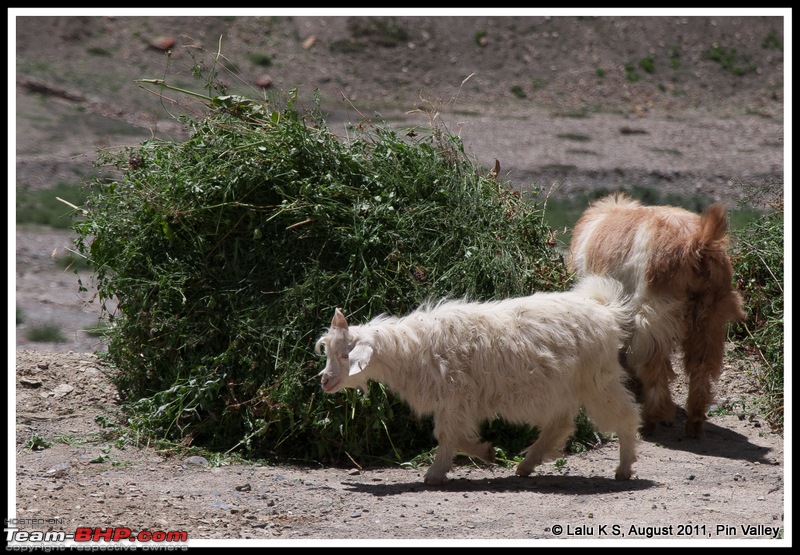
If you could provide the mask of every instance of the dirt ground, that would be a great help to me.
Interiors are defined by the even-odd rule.
[[[174,37],[169,64],[181,80],[187,77],[192,44],[213,51],[223,35],[223,52],[239,67],[235,78],[257,93],[256,81],[267,78],[273,88],[319,87],[331,127],[346,136],[347,124],[375,111],[397,125],[423,124],[427,115],[408,111],[430,107],[423,99],[447,98],[437,116],[464,139],[465,148],[487,167],[499,159],[504,176],[521,187],[536,182],[560,194],[638,184],[681,194],[703,193],[734,206],[741,196],[737,181],[757,183],[784,179],[783,51],[761,47],[770,32],[783,36],[782,17],[518,18],[399,18],[408,34],[400,46],[386,47],[355,37],[348,18],[298,16],[289,18],[205,17],[17,17],[16,93],[16,190],[36,190],[89,177],[96,149],[139,142],[154,134],[179,138],[183,130],[166,115],[164,106],[133,83],[134,79],[164,75],[166,55],[152,45]],[[186,533],[190,546],[237,542],[247,545],[364,544],[439,545],[565,545],[564,540],[600,545],[669,542],[776,546],[791,543],[791,509],[786,438],[768,427],[758,393],[759,361],[728,356],[703,441],[685,439],[682,419],[642,441],[634,481],[614,481],[618,445],[613,440],[585,453],[565,456],[566,465],[546,464],[527,478],[515,477],[513,468],[490,467],[462,459],[441,489],[422,485],[423,467],[341,468],[254,465],[179,456],[147,447],[132,447],[109,369],[94,353],[105,349],[103,341],[85,332],[101,315],[92,291],[78,294],[76,276],[55,263],[72,245],[72,232],[17,225],[14,260],[16,305],[26,316],[16,327],[15,364],[16,427],[9,440],[17,464],[8,507],[20,530],[71,531],[82,528]],[[748,53],[756,69],[742,76],[728,75],[702,56],[714,43]],[[649,55],[664,65],[670,52],[680,52],[680,67],[670,74],[664,67],[634,83],[624,77],[623,66]],[[25,337],[29,325],[55,322],[67,338],[59,343],[33,343]],[[685,383],[678,379],[673,390],[679,405],[685,398]],[[268,66],[252,53],[269,54]],[[526,96],[511,93],[518,84]],[[92,276],[80,269],[85,284]]]
[[[538,540],[688,540],[701,541],[786,539],[784,435],[770,431],[757,400],[758,383],[753,361],[729,361],[716,390],[718,403],[711,411],[705,441],[684,438],[682,419],[641,442],[633,481],[614,481],[618,456],[616,440],[584,453],[565,456],[566,464],[545,463],[528,478],[515,477],[513,468],[483,465],[462,459],[442,488],[423,485],[424,467],[337,468],[243,464],[216,464],[199,456],[181,457],[151,448],[132,448],[125,440],[124,416],[109,377],[114,372],[91,354],[18,350],[16,357],[16,408],[17,514],[20,529],[74,532],[78,528],[129,528],[133,531],[187,532],[188,540],[274,540],[293,545],[295,540],[425,540],[425,546],[449,540],[489,540],[519,542]],[[686,394],[682,379],[674,386],[675,399],[682,404]]]

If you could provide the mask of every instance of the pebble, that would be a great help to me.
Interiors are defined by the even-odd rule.
[[[66,462],[61,462],[48,469],[45,473],[52,477],[59,478],[66,476],[69,472],[71,468],[70,463]]]
[[[59,384],[53,391],[53,395],[58,398],[63,397],[73,391],[74,387],[68,384]]]

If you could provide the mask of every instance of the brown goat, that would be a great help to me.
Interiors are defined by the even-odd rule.
[[[721,203],[712,204],[702,216],[673,206],[645,206],[623,194],[615,194],[596,201],[584,212],[575,225],[568,258],[568,266],[579,275],[602,274],[617,277],[635,301],[636,313],[631,339],[624,353],[626,365],[635,382],[639,399],[643,406],[644,432],[651,433],[659,422],[671,423],[675,415],[675,405],[670,395],[669,384],[675,377],[670,358],[675,347],[682,349],[685,373],[689,376],[686,434],[691,437],[704,437],[705,412],[712,401],[712,384],[721,374],[728,322],[744,319],[741,296],[733,287],[733,271],[728,253],[727,212]]]

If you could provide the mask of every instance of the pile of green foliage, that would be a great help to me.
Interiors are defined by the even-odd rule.
[[[769,405],[768,419],[775,428],[783,429],[784,399],[784,262],[785,258],[784,225],[783,182],[756,185],[743,183],[747,203],[767,205],[768,209],[762,216],[734,233],[735,248],[733,254],[734,275],[737,281],[737,287],[742,293],[747,313],[745,322],[733,326],[735,337],[746,350],[756,353],[764,363],[765,371],[761,377]]]
[[[191,134],[185,142],[150,140],[100,160],[118,169],[116,180],[95,180],[83,221],[76,223],[77,247],[94,270],[101,300],[117,299],[118,309],[111,312],[109,359],[121,370],[117,384],[132,410],[131,424],[150,435],[214,449],[236,450],[249,457],[345,462],[349,459],[403,461],[435,445],[429,421],[413,418],[406,405],[373,383],[368,399],[356,391],[324,396],[317,376],[325,362],[313,350],[316,339],[327,329],[337,306],[356,324],[381,313],[404,314],[425,300],[446,297],[492,299],[567,288],[570,280],[534,197],[524,197],[468,158],[459,139],[440,127],[422,127],[407,133],[365,120],[345,139],[328,128],[319,109],[300,110],[294,93],[278,103],[227,96],[210,97],[205,115],[184,120]]]

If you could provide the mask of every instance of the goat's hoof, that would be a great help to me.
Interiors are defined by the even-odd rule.
[[[465,454],[471,457],[477,458],[489,464],[495,464],[496,458],[494,448],[492,442],[481,442],[483,443],[471,444],[462,446],[460,450]]]
[[[533,468],[522,467],[521,465],[518,465],[515,472],[517,476],[527,477],[528,476],[532,473]]]
[[[432,486],[442,486],[445,480],[444,476],[436,476],[426,475],[424,479],[424,484]]]
[[[618,469],[615,474],[615,479],[618,480],[622,481],[626,480],[630,480],[633,475],[633,473],[631,469],[624,470],[620,469]]]
[[[705,437],[704,420],[695,421],[687,421],[685,429],[685,433],[689,438],[704,439]]]
[[[643,436],[648,436],[654,434],[658,425],[655,422],[649,421],[643,424],[640,429],[640,434]]]

